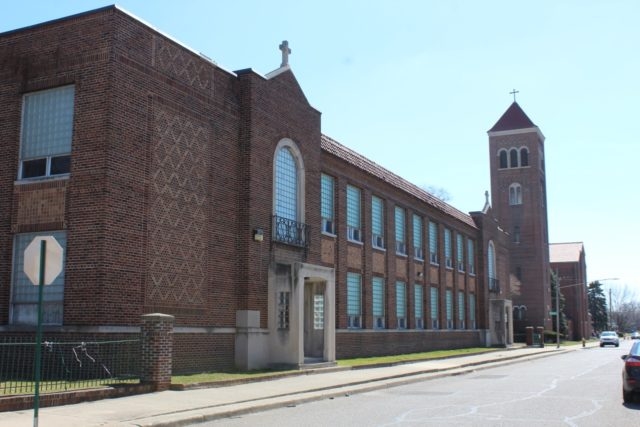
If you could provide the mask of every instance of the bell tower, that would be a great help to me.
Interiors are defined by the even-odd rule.
[[[552,308],[551,303],[548,229],[547,213],[544,136],[540,130],[529,118],[515,100],[514,90],[514,101],[506,111],[488,132],[490,156],[492,210],[501,227],[511,235],[510,263],[511,267],[509,289],[513,303],[513,325],[515,334],[524,334],[527,326],[537,327],[541,326],[548,330],[552,329],[550,312]]]

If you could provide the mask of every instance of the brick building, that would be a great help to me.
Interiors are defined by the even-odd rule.
[[[517,107],[515,103],[490,132],[493,201],[477,212],[465,214],[321,133],[321,113],[309,104],[288,63],[286,42],[282,44],[283,64],[265,77],[249,69],[230,72],[116,7],[112,6],[0,34],[0,325],[1,335],[30,334],[36,321],[37,290],[23,273],[24,249],[37,236],[53,236],[64,249],[64,271],[45,291],[44,320],[48,337],[137,335],[142,314],[163,313],[175,316],[173,372],[333,362],[337,358],[476,346],[507,345],[513,342],[514,304],[526,305],[537,327],[548,298],[548,276],[533,270],[548,268],[542,134],[526,122],[526,131],[514,130],[510,112]],[[536,206],[534,219],[508,204],[511,175],[524,173],[524,168],[502,170],[502,152],[513,147],[528,150],[530,182],[520,178],[525,202]],[[519,223],[522,235],[533,238],[513,258],[513,236]],[[536,291],[520,285],[533,280]],[[536,253],[526,264],[526,250]]]
[[[559,290],[565,300],[565,308],[564,312],[567,318],[569,339],[578,340],[592,336],[593,330],[592,322],[589,316],[588,287],[585,250],[582,242],[572,242],[570,243],[551,243],[550,248],[550,258],[551,268],[555,273],[558,279]]]

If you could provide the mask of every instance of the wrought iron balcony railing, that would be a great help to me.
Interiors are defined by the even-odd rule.
[[[309,228],[306,224],[275,215],[274,214],[273,219],[274,241],[305,248],[308,246],[309,238]]]

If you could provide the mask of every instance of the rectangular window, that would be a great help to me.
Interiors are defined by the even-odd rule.
[[[438,228],[437,223],[429,222],[429,237],[430,259],[430,263],[438,266]]]
[[[467,250],[468,264],[469,274],[474,275],[475,275],[475,244],[473,240],[469,239],[467,241]]]
[[[457,267],[458,271],[463,272],[465,271],[464,246],[464,238],[459,232],[456,236],[457,242],[456,246],[457,252]]]
[[[423,286],[419,284],[414,284],[414,305],[415,329],[424,329],[423,302]]]
[[[405,228],[406,230],[405,221],[405,210],[400,207],[395,207],[395,229],[396,249],[396,253],[402,255],[406,255],[407,253],[405,238]]]
[[[465,297],[464,293],[459,291],[458,294],[458,329],[465,329],[466,325],[465,324]]]
[[[21,138],[20,164],[19,179],[37,178],[68,174],[70,170],[70,159],[73,128],[74,104],[74,86],[72,85],[25,94],[23,98],[23,104]]]
[[[450,229],[446,228],[444,230],[444,240],[445,262],[445,266],[448,268],[453,268],[452,253],[452,233]]]
[[[375,196],[372,196],[372,244],[374,248],[384,249],[384,205],[383,200]]]
[[[421,260],[425,259],[424,258],[423,247],[423,240],[422,236],[423,230],[423,225],[422,218],[414,213],[413,218],[413,238],[414,254],[414,258]]]
[[[348,326],[350,328],[362,328],[361,317],[361,275],[357,273],[347,273],[347,304]]]
[[[468,298],[469,300],[469,329],[471,329],[475,330],[476,328],[476,309],[475,294],[469,294]]]
[[[452,291],[450,290],[446,290],[445,297],[446,320],[446,325],[447,329],[453,329],[453,298]]]
[[[335,234],[334,209],[334,178],[325,174],[321,174],[321,205],[322,227],[322,233]]]
[[[398,329],[406,329],[407,325],[406,318],[406,286],[404,282],[397,281],[396,284],[396,309],[397,325]]]
[[[439,329],[439,324],[438,320],[439,316],[439,309],[438,311],[439,303],[438,299],[439,297],[439,293],[437,288],[431,286],[430,293],[430,299],[431,329]]]
[[[373,324],[374,328],[379,329],[383,329],[385,326],[384,299],[384,279],[380,277],[374,277],[372,280],[372,293],[373,305],[372,309],[373,319]]]
[[[314,294],[314,307],[313,318],[314,330],[324,330],[324,294]]]
[[[347,222],[348,240],[359,242],[362,242],[361,229],[361,191],[356,187],[349,185],[347,187]]]
[[[64,272],[66,245],[66,232],[58,231],[54,232],[17,234],[14,239],[13,282],[11,296],[11,324],[37,325],[39,287],[33,284],[24,271],[25,261],[25,250],[36,237],[52,236],[62,248],[63,252],[61,272],[50,285],[44,286],[43,290],[42,321],[44,325],[62,325],[63,321],[64,286],[65,281]],[[36,243],[38,252],[40,246]]]
[[[278,292],[278,306],[277,310],[278,316],[277,320],[278,324],[278,329],[283,330],[289,329],[289,318],[290,296],[290,292]]]

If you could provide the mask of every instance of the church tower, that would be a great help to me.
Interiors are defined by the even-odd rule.
[[[548,330],[552,329],[551,317],[549,313],[552,309],[551,300],[549,254],[544,146],[544,137],[541,131],[529,118],[515,100],[488,133],[490,154],[492,210],[501,227],[511,235],[510,263],[511,267],[510,283],[506,284],[513,303],[513,325],[516,336],[524,333],[527,326],[537,327],[541,326]]]

